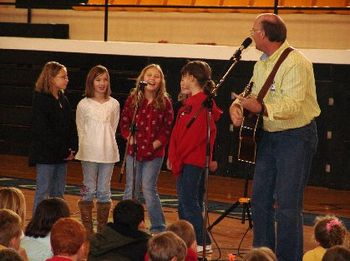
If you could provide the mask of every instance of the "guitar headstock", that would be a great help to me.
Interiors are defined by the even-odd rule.
[[[254,81],[253,83],[252,81],[248,83],[245,88],[243,92],[243,97],[247,97],[251,94],[254,83]]]

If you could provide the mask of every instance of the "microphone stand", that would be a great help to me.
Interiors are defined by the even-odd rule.
[[[203,251],[202,259],[206,261],[206,242],[208,215],[208,179],[209,175],[210,153],[210,147],[211,131],[211,127],[210,125],[212,117],[213,96],[213,92],[212,94],[208,95],[206,99],[203,101],[202,108],[207,108],[207,128],[206,149],[205,167],[204,176],[204,194],[203,203],[204,207],[203,216],[202,239]]]
[[[203,102],[202,105],[186,125],[186,128],[190,128],[193,123],[198,116],[201,111],[205,108],[207,108],[207,128],[206,151],[205,169],[204,176],[204,182],[203,213],[202,240],[203,249],[202,260],[206,260],[206,239],[207,231],[211,230],[207,230],[208,214],[208,179],[209,175],[210,153],[210,146],[211,132],[210,123],[212,118],[212,114],[213,98],[218,90],[222,85],[227,77],[236,65],[241,59],[241,51],[235,53],[233,57],[229,60],[233,62],[226,72],[219,81],[218,83],[212,91]]]
[[[136,198],[135,187],[136,189],[136,160],[137,150],[136,135],[137,129],[135,120],[138,110],[139,106],[139,102],[137,102],[137,96],[140,90],[139,88],[137,89],[135,100],[135,106],[133,114],[132,121],[130,127],[130,131],[129,135],[127,139],[125,151],[124,158],[122,165],[119,180],[120,184],[121,183],[123,176],[125,172],[126,159],[128,155],[128,150],[130,145],[130,141],[131,137],[133,139],[132,150],[132,158],[133,156],[132,165],[133,178],[132,191],[132,199],[135,200]]]

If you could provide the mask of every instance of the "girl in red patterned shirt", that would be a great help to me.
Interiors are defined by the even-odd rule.
[[[131,92],[125,103],[122,113],[120,126],[122,135],[128,141],[126,161],[126,184],[123,199],[138,199],[141,187],[151,223],[150,233],[157,233],[165,230],[165,220],[157,190],[157,181],[163,161],[165,153],[165,147],[168,143],[171,131],[173,119],[173,110],[171,102],[166,91],[166,86],[163,72],[160,66],[156,64],[150,64],[142,70],[136,82],[136,87]]]

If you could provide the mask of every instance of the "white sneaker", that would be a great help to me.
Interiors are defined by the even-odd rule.
[[[210,254],[211,253],[213,252],[212,247],[211,245],[206,245],[206,253]],[[203,251],[203,246],[199,245],[197,245],[197,253],[202,253]]]

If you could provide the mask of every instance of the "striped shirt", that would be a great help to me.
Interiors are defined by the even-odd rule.
[[[312,63],[299,51],[295,50],[288,55],[279,68],[276,74],[272,85],[264,98],[264,102],[268,115],[264,117],[263,123],[265,131],[273,132],[302,127],[310,123],[316,117],[320,114],[320,109],[317,102],[316,89]],[[260,59],[255,65],[253,75],[251,80],[254,84],[252,91],[252,95],[257,95],[264,84],[273,67],[284,50],[290,46],[286,40],[269,58],[266,54],[263,54]]]

